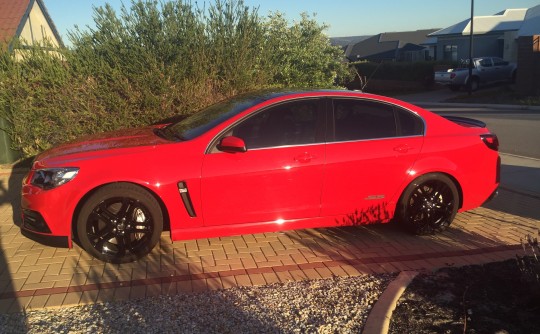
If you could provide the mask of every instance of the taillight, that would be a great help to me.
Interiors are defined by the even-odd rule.
[[[482,140],[489,148],[493,150],[498,151],[499,146],[499,142],[497,136],[494,134],[484,134],[480,136]]]
[[[451,73],[450,76],[451,79],[454,79],[456,77],[456,73]]]

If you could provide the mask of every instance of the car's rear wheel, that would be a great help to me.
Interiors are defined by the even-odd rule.
[[[416,179],[406,188],[402,196],[398,205],[398,218],[414,233],[420,235],[427,235],[442,231],[450,225],[456,215],[459,204],[459,194],[455,184],[451,179],[444,175],[440,174],[427,174]]]
[[[459,85],[449,85],[450,90],[453,91],[459,91],[460,87]]]
[[[99,189],[89,197],[83,205],[77,218],[76,227],[78,239],[82,247],[93,256],[103,261],[113,263],[124,263],[134,261],[148,254],[155,246],[159,240],[163,227],[163,214],[157,200],[145,189],[137,185],[126,183],[113,183]]]

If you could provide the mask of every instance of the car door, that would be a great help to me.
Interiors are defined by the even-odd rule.
[[[496,80],[496,71],[493,65],[492,59],[490,58],[484,58],[479,61],[480,68],[479,66],[479,74],[481,82],[484,83],[492,82]]]
[[[512,69],[508,62],[503,60],[503,59],[495,57],[492,58],[493,61],[494,69],[494,80],[497,81],[505,81],[511,79],[512,75],[511,71]]]
[[[292,220],[319,216],[320,210],[320,199],[323,169],[325,158],[325,99],[305,99],[273,105],[244,119],[219,136],[223,137],[234,136],[245,141],[247,152],[228,153],[219,151],[219,145],[214,145],[204,157],[201,185],[204,223],[206,226]],[[222,139],[217,137],[216,143]]]
[[[354,99],[333,99],[333,120],[334,136],[327,146],[327,163],[324,175],[321,216],[347,215],[348,219],[345,224],[365,223],[373,221],[386,221],[392,213],[388,206],[389,202],[393,199],[404,182],[423,145],[424,123],[416,114],[384,103]]]

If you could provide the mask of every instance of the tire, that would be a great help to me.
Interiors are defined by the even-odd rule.
[[[159,240],[163,229],[163,214],[157,200],[145,189],[137,185],[126,183],[115,183],[101,187],[87,199],[81,209],[76,222],[76,233],[82,248],[95,257],[103,261],[111,263],[122,263],[133,262],[150,253]]]
[[[441,174],[428,174],[418,178],[408,185],[402,195],[398,204],[397,213],[398,218],[409,230],[418,235],[430,235],[445,230],[451,223],[456,215],[459,204],[459,194],[455,184],[449,177]]]
[[[459,85],[449,85],[450,90],[453,91],[459,91],[460,87]]]

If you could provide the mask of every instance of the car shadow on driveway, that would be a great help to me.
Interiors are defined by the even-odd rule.
[[[29,158],[14,164],[9,174],[9,178],[6,185],[4,176],[0,181],[0,204],[11,204],[13,221],[16,225],[20,227],[21,221],[21,200],[22,182],[29,168],[32,158]]]
[[[531,214],[538,206],[540,199],[530,199],[530,203],[515,207],[513,203],[524,203],[518,194],[502,191],[498,201],[491,203],[489,207],[482,207],[458,214],[450,227],[443,232],[434,235],[418,236],[411,234],[396,222],[376,225],[366,225],[332,228],[301,230],[285,232],[288,237],[308,248],[315,256],[328,257],[330,261],[342,261],[353,266],[367,266],[373,271],[377,272],[381,266],[386,270],[391,270],[388,266],[394,266],[397,271],[412,269],[417,270],[445,266],[471,264],[471,256],[477,255],[483,262],[494,253],[517,250],[522,240],[529,235],[536,236],[540,225],[536,214]]]
[[[540,198],[540,168],[533,166],[525,166],[509,164],[503,164],[501,171],[501,190],[499,195],[492,200],[484,204],[484,207],[504,212],[509,214],[533,219],[540,220],[540,210],[539,206]]]
[[[21,244],[18,241],[20,233],[20,226],[21,222],[20,215],[20,206],[22,182],[26,170],[20,169],[21,164],[15,164],[13,170],[8,173],[0,175],[0,208],[2,217],[14,217],[0,223],[0,309],[0,313],[5,313],[19,310],[22,308],[16,295],[20,284],[22,286],[23,280],[13,278],[13,273],[17,271],[17,267],[24,259],[24,257],[18,257],[17,251]],[[19,258],[21,262],[17,261]]]

